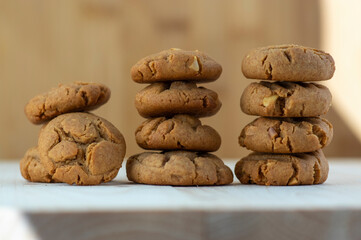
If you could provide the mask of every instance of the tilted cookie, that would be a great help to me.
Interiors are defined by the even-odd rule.
[[[203,151],[215,151],[219,149],[221,142],[221,136],[211,127],[206,125],[202,125],[200,120],[194,117],[187,115],[176,115],[172,118],[160,117],[147,120],[137,129],[135,134],[138,145],[145,149],[151,149],[155,150],[159,149],[166,150],[180,150]]]
[[[33,182],[43,182],[47,183],[52,182],[52,180],[51,176],[40,161],[40,157],[39,155],[38,148],[37,147],[33,147],[28,150],[23,158],[20,162],[20,170],[23,177],[27,180]]]
[[[333,77],[335,69],[335,64],[331,55],[320,50],[296,45],[280,45],[276,46],[272,46],[257,48],[249,52],[244,58],[242,64],[242,72],[246,78],[283,81],[295,81],[299,82],[308,81],[316,81],[327,80]]]
[[[199,82],[209,82],[218,79],[222,71],[222,66],[205,54],[197,50],[195,51],[187,51],[175,48],[172,48],[146,57],[137,62],[131,69],[131,76],[134,81],[140,83],[167,82],[181,80],[185,81],[187,80]]]
[[[194,186],[199,185],[223,185],[233,183],[233,173],[223,162],[223,161],[214,155],[207,153],[200,153],[185,151],[172,151],[159,153],[153,152],[146,152],[132,156],[128,159],[126,168],[127,170],[127,176],[129,180],[138,183],[158,185],[190,185]]]
[[[125,153],[125,142],[121,133],[108,121],[95,115],[88,113],[68,113],[57,117],[52,120],[45,126],[41,129],[38,141],[38,147],[40,155],[40,160],[46,170],[54,181],[80,185],[92,185],[110,181],[117,175],[118,171],[122,164]]]
[[[178,114],[187,114],[199,117],[204,117],[213,115],[217,113],[221,107],[221,103],[216,92],[210,90],[202,87],[198,87],[194,82],[175,81],[177,82],[165,83],[153,83],[136,94],[135,105],[140,115],[147,118],[151,117],[172,116]]]
[[[326,119],[320,118],[272,118],[260,117],[244,127],[239,138],[239,142],[241,146],[251,150],[259,152],[278,153],[289,153],[312,152],[327,146],[331,142],[333,135],[333,127]]]
[[[331,105],[332,100],[332,96],[328,88],[322,85],[314,83],[277,82],[273,83],[263,81],[258,83],[252,83],[246,87],[242,95],[240,104],[243,112],[250,115],[255,115],[269,117],[317,117],[327,113]]]
[[[25,113],[30,122],[35,124],[39,124],[47,121],[59,115],[70,112],[87,111],[95,109],[107,102],[109,100],[111,92],[109,88],[102,84],[93,83],[73,82],[75,83],[61,84],[56,88],[51,89],[50,91],[36,96],[29,101],[25,107]]]
[[[281,186],[290,185],[301,185],[320,184],[326,181],[327,177],[328,177],[329,167],[322,150],[308,153],[288,154],[251,153],[251,154],[241,159],[235,166],[235,174],[241,183],[246,184],[271,185],[277,185]]]

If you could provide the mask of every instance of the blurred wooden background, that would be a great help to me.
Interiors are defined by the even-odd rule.
[[[256,117],[247,116],[240,111],[239,100],[243,90],[251,81],[244,78],[241,72],[241,61],[246,52],[254,47],[286,43],[294,43],[317,48],[321,48],[320,2],[311,0],[274,0],[270,1],[254,0],[241,1],[237,0],[220,1],[198,0],[171,1],[167,0],[88,1],[38,1],[0,0],[0,134],[0,158],[21,158],[27,148],[37,145],[37,137],[40,126],[31,125],[24,116],[23,109],[26,102],[36,94],[46,91],[60,83],[75,81],[87,81],[102,82],[111,88],[112,96],[109,102],[95,113],[111,121],[125,136],[127,143],[127,156],[143,151],[135,144],[134,131],[144,120],[139,116],[134,106],[135,93],[146,86],[132,82],[129,72],[131,66],[139,59],[149,54],[173,47],[188,49],[200,49],[223,65],[223,74],[219,80],[204,86],[219,93],[223,106],[217,115],[209,118],[203,118],[203,122],[214,127],[221,135],[223,140],[222,147],[216,154],[222,157],[240,158],[248,152],[238,146],[238,136],[243,126]],[[328,156],[361,156],[360,143],[336,111],[332,110],[326,117],[334,124],[335,134],[333,143],[324,150]],[[323,49],[332,53],[330,49]]]

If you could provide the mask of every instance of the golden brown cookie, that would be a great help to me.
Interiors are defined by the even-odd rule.
[[[108,121],[95,115],[88,113],[69,113],[58,116],[41,129],[38,142],[38,146],[41,162],[54,181],[80,185],[92,185],[110,181],[117,175],[118,171],[122,164],[125,153],[125,142],[121,133]]]
[[[23,177],[29,181],[34,182],[43,182],[47,183],[52,182],[52,180],[51,176],[46,170],[40,161],[39,153],[37,147],[33,147],[28,150],[23,158],[20,162],[20,170]]]
[[[73,82],[75,83],[61,84],[56,88],[51,89],[50,91],[36,96],[28,102],[25,108],[25,114],[30,121],[35,124],[39,124],[47,121],[59,115],[70,112],[87,111],[95,109],[107,102],[110,97],[110,89],[103,84],[93,83]]]
[[[276,46],[271,46],[258,48],[250,51],[244,58],[242,64],[242,72],[246,78],[283,81],[293,81],[297,82],[310,81],[316,81],[327,80],[333,77],[335,69],[335,64],[331,55],[320,50],[296,45],[280,45]]]
[[[158,185],[190,185],[194,186],[199,185],[223,185],[233,183],[233,175],[231,170],[223,162],[223,161],[214,155],[206,153],[198,153],[186,151],[172,151],[170,152],[161,152],[163,153],[147,152],[132,156],[128,159],[126,168],[127,170],[127,176],[129,180],[138,183]]]
[[[243,92],[240,105],[243,112],[250,115],[255,115],[269,117],[316,117],[327,113],[331,105],[332,100],[332,96],[328,88],[322,85],[314,83],[276,82],[272,83],[263,81],[258,83],[251,83]]]
[[[140,115],[147,118],[165,116],[169,117],[178,114],[188,114],[197,117],[204,117],[213,115],[217,113],[221,107],[221,103],[216,93],[208,89],[202,87],[198,87],[195,83],[191,82],[175,81],[177,82],[165,83],[153,83],[136,94],[135,105]]]
[[[320,118],[272,118],[260,117],[244,127],[239,138],[239,142],[241,146],[254,151],[272,153],[290,153],[311,152],[322,148],[326,146],[331,142],[333,135],[333,127],[326,119]]]
[[[329,167],[322,150],[309,153],[289,154],[252,153],[242,159],[235,165],[235,174],[241,183],[246,184],[271,185],[277,185],[281,186],[288,185],[301,185],[320,184],[326,181],[327,177],[328,177]]]
[[[172,118],[160,117],[147,120],[137,129],[135,134],[138,145],[145,149],[151,149],[155,150],[159,149],[166,150],[180,150],[203,151],[211,152],[219,149],[221,142],[221,137],[214,129],[206,125],[202,125],[200,120],[189,115],[176,115]]]
[[[158,53],[148,56],[138,61],[131,69],[131,76],[134,81],[140,83],[168,82],[180,80],[185,81],[187,80],[199,82],[209,82],[218,79],[222,71],[221,65],[203,53],[197,50],[195,51],[187,51],[175,48],[170,48],[172,49],[162,51]]]

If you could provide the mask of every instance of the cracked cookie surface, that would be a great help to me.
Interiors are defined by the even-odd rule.
[[[61,84],[56,88],[51,89],[50,91],[36,96],[29,101],[25,107],[25,113],[30,122],[35,124],[39,124],[47,121],[59,115],[70,112],[87,111],[95,109],[107,102],[109,100],[111,92],[109,88],[102,84],[93,83],[73,82],[75,83]]]
[[[221,143],[221,136],[211,127],[206,125],[202,125],[200,120],[192,116],[186,115],[176,115],[172,118],[160,117],[147,120],[141,124],[136,131],[135,135],[137,144],[144,149],[151,149],[155,150],[159,149],[166,150],[180,150],[203,151],[209,152],[218,150]]]
[[[158,53],[148,56],[138,61],[131,69],[131,76],[134,81],[140,83],[147,83],[176,81],[181,80],[185,81],[187,80],[199,82],[209,82],[218,79],[222,71],[222,66],[205,54],[199,51],[187,51],[175,48],[170,48],[172,49],[162,51]]]
[[[239,143],[242,147],[246,147],[247,149],[259,152],[278,153],[290,153],[311,152],[322,148],[326,146],[331,142],[333,135],[333,127],[326,119],[320,118],[272,118],[260,117],[244,127],[239,137]]]
[[[170,83],[153,83],[136,94],[135,103],[136,108],[141,116],[148,118],[151,117],[159,117],[164,116],[169,117],[178,114],[188,114],[197,117],[201,117],[212,116],[218,112],[222,105],[218,97],[218,94],[208,89],[202,87],[198,87],[194,82],[175,81]]]
[[[106,120],[93,114],[87,113],[68,113],[59,116],[53,119],[42,128],[39,135],[38,146],[40,157],[40,161],[54,182],[64,182],[69,184],[86,185],[92,185],[110,181],[117,175],[119,169],[122,165],[126,147],[124,139],[119,130]]]
[[[297,82],[308,81],[316,81],[327,80],[333,77],[335,69],[335,64],[331,55],[320,50],[296,45],[280,45],[276,46],[271,46],[258,48],[250,51],[244,58],[242,64],[242,72],[246,78],[283,81],[293,81]]]
[[[252,153],[240,160],[235,167],[235,174],[241,183],[246,184],[271,185],[277,185],[281,186],[290,185],[303,185],[320,184],[326,181],[327,177],[328,177],[329,167],[322,150],[308,153],[292,154],[280,154],[258,153]]]
[[[20,167],[21,175],[27,180],[33,182],[43,182],[48,183],[52,181],[51,177],[44,167],[42,163],[40,162],[40,158],[39,153],[37,147],[33,147],[28,150],[20,162]]]
[[[322,85],[314,83],[276,82],[272,83],[263,81],[258,83],[252,83],[246,87],[242,95],[240,103],[242,110],[245,114],[269,117],[317,117],[327,113],[331,105],[332,100],[332,96],[328,88]]]
[[[233,174],[229,167],[224,165],[223,161],[214,155],[207,153],[200,153],[184,151],[171,151],[162,153],[150,152],[146,152],[132,156],[128,159],[126,168],[127,170],[127,176],[129,180],[138,183],[158,185],[181,185],[185,186],[208,185],[223,185],[233,183]]]

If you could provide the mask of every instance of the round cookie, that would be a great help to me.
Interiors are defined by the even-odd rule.
[[[269,117],[316,117],[327,113],[331,105],[332,100],[332,96],[328,88],[322,85],[313,83],[278,82],[272,83],[263,81],[258,83],[252,83],[246,87],[242,95],[240,104],[243,112],[249,115],[253,115]]]
[[[46,170],[40,161],[39,153],[37,147],[33,147],[28,150],[23,158],[20,162],[20,167],[21,175],[27,180],[33,182],[43,182],[47,183],[52,182],[52,180],[51,176]]]
[[[73,82],[75,83],[61,84],[56,88],[51,89],[50,91],[36,96],[29,101],[25,107],[25,113],[30,122],[36,124],[40,124],[49,120],[59,115],[70,112],[87,111],[95,109],[107,102],[109,100],[111,92],[109,88],[102,84],[93,83]]]
[[[108,121],[95,115],[88,113],[68,113],[55,118],[42,128],[39,135],[38,146],[41,162],[46,170],[56,182],[64,182],[69,184],[86,185],[92,185],[110,181],[117,175],[118,171],[122,164],[125,153],[125,142],[121,133]]]
[[[241,183],[246,184],[271,185],[285,186],[286,185],[301,185],[320,184],[326,181],[327,177],[328,177],[329,167],[322,150],[308,153],[290,154],[280,154],[258,153],[254,152],[243,158],[235,165],[235,174]]]
[[[208,89],[202,87],[198,87],[194,82],[175,81],[177,82],[165,83],[153,83],[136,94],[135,103],[136,108],[141,116],[147,118],[164,116],[169,117],[178,114],[188,114],[197,117],[204,117],[213,115],[217,113],[221,107],[222,104],[218,98],[218,94]]]
[[[335,64],[331,55],[320,50],[296,45],[280,45],[276,46],[271,46],[258,48],[250,51],[244,58],[242,64],[242,72],[246,78],[283,81],[293,81],[297,82],[329,80],[333,76],[335,69]]]
[[[185,186],[189,185],[193,186],[202,185],[223,185],[233,183],[233,173],[223,162],[223,161],[214,155],[207,153],[200,153],[185,151],[173,151],[169,152],[161,152],[163,153],[147,152],[132,156],[128,159],[126,167],[128,180],[138,183],[158,185],[181,185]]]
[[[222,71],[221,65],[203,53],[197,50],[195,51],[187,51],[175,48],[170,48],[172,49],[162,51],[158,53],[148,56],[138,61],[131,69],[131,76],[134,81],[140,83],[168,82],[181,80],[185,82],[187,80],[201,82],[209,82],[218,79]]]
[[[218,150],[221,143],[221,137],[214,129],[206,125],[202,125],[200,120],[194,117],[187,115],[176,115],[171,118],[162,117],[146,120],[136,131],[135,135],[137,144],[144,149],[178,150],[203,151],[209,152]]]
[[[244,127],[239,137],[239,143],[242,147],[246,147],[247,149],[259,152],[276,153],[292,153],[311,152],[322,148],[326,146],[331,142],[333,135],[333,127],[326,119],[320,118],[273,118],[259,117]]]

